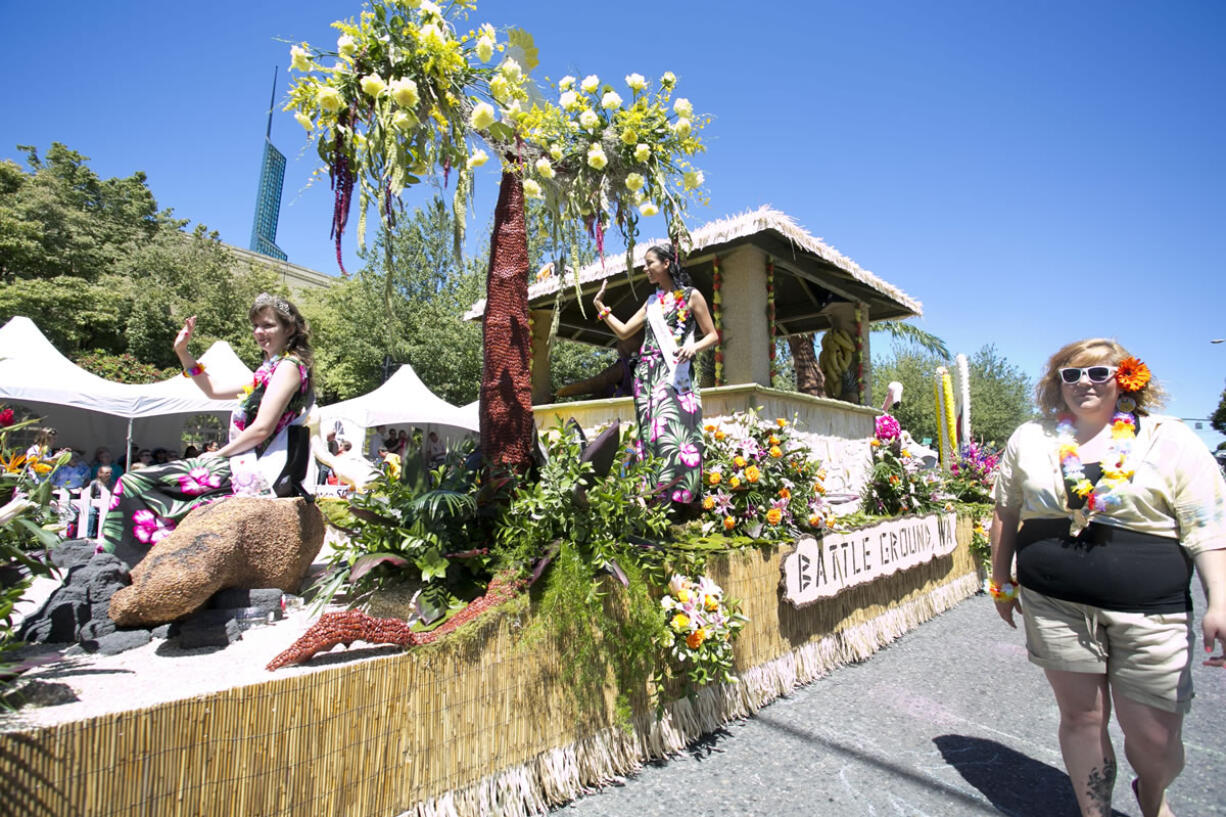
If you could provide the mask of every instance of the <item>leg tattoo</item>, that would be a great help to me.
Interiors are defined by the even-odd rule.
[[[1112,758],[1105,758],[1101,768],[1095,767],[1090,769],[1087,778],[1086,794],[1090,802],[1098,805],[1103,815],[1109,815],[1111,811],[1111,799],[1117,772],[1116,761]]]

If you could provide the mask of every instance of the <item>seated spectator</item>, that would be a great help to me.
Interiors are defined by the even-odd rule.
[[[152,460],[153,464],[161,465],[165,464],[171,460],[171,452],[164,448],[158,447],[152,453]]]
[[[110,467],[114,478],[116,480],[123,474],[124,469],[114,462],[109,448],[103,446],[96,449],[93,462],[90,466],[90,479],[96,478],[99,470],[104,465]]]
[[[444,462],[446,458],[446,447],[434,430],[429,432],[426,449],[426,455],[428,464],[432,467],[436,467]]]
[[[219,443],[215,440],[210,440],[205,446],[205,452],[214,452],[219,451],[220,447]]]
[[[44,427],[37,432],[34,443],[25,451],[25,462],[30,477],[39,482],[43,481],[51,471],[57,458],[57,454],[52,451],[57,433],[53,427]]]
[[[95,500],[101,497],[109,497],[113,490],[116,480],[114,472],[114,466],[108,465],[102,465],[98,469],[94,479],[90,483],[87,490],[83,492],[83,498],[90,500]],[[93,538],[97,536],[98,508],[91,504],[89,511],[87,537]]]
[[[154,457],[152,452],[148,449],[140,449],[137,458],[135,465],[138,464],[142,467],[147,467],[154,464]]]
[[[200,454],[199,449],[194,445],[188,445],[183,452],[183,459],[190,459],[197,458]]]
[[[52,485],[56,488],[65,488],[71,491],[79,491],[90,481],[90,468],[83,460],[80,452],[72,449],[64,449],[70,453],[70,460],[58,468],[51,477]]]

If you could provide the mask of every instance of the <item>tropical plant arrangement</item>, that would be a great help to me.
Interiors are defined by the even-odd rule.
[[[664,643],[672,657],[683,667],[688,678],[693,685],[703,685],[715,681],[734,683],[732,641],[747,621],[739,612],[735,600],[725,598],[722,589],[706,575],[694,579],[676,573],[669,582],[668,593],[663,596],[660,603],[666,622]]]
[[[936,469],[925,469],[920,461],[911,455],[904,444],[901,427],[893,416],[885,414],[875,420],[875,436],[870,442],[873,452],[873,468],[864,493],[864,510],[868,513],[883,516],[892,516],[909,513],[923,514],[940,509],[952,510],[951,497],[946,491],[940,471]]]
[[[701,196],[702,172],[690,166],[687,158],[704,150],[698,132],[704,122],[687,99],[672,97],[677,79],[666,72],[654,92],[641,74],[626,75],[626,97],[594,75],[560,81],[558,102],[549,102],[529,76],[539,61],[531,36],[517,28],[501,33],[488,23],[467,27],[476,0],[455,0],[444,10],[430,0],[373,0],[356,21],[334,23],[340,34],[334,49],[318,49],[303,43],[291,48],[292,68],[302,73],[289,92],[288,109],[310,133],[335,189],[332,230],[339,254],[355,187],[359,192],[359,239],[363,237],[366,213],[372,202],[387,225],[393,222],[400,193],[430,175],[446,186],[456,174],[453,208],[457,253],[473,189],[473,171],[493,158],[503,161],[503,173],[494,220],[484,319],[485,348],[500,350],[485,357],[480,407],[483,451],[492,470],[507,469],[521,473],[530,465],[532,429],[527,300],[528,266],[523,197],[543,199],[555,246],[576,246],[580,228],[593,234],[602,252],[605,233],[616,224],[632,256],[640,218],[663,214],[668,234],[681,246],[688,239],[683,217],[688,196]]]
[[[950,476],[946,480],[946,488],[957,500],[967,503],[989,504],[993,502],[992,493],[999,468],[1000,455],[986,446],[973,442],[961,448],[957,460],[950,465]]]
[[[753,411],[736,414],[723,424],[706,424],[704,429],[705,455],[703,510],[709,516],[705,529],[767,541],[779,541],[792,538],[800,531],[825,529],[833,526],[834,516],[825,498],[825,473],[819,461],[811,456],[809,446],[795,434],[795,424],[783,417],[766,422]]]
[[[21,671],[3,657],[22,644],[14,635],[12,618],[13,610],[29,587],[32,577],[51,575],[51,567],[43,554],[60,542],[59,526],[50,506],[52,484],[48,477],[69,458],[65,454],[51,462],[27,455],[10,447],[10,434],[34,423],[34,418],[17,422],[13,408],[2,408],[0,412],[0,578],[0,688]]]

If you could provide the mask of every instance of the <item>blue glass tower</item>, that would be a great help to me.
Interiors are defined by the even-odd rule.
[[[270,142],[273,107],[275,103],[276,70],[274,80],[260,174],[250,245],[252,251],[282,260],[287,260],[287,254],[276,245],[276,238],[286,162],[286,157]]]

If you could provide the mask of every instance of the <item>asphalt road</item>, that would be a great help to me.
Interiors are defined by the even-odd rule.
[[[1071,786],[1063,768],[1056,735],[1058,712],[1042,672],[1027,661],[1023,635],[999,621],[987,596],[978,595],[913,631],[863,663],[841,669],[762,709],[755,717],[727,726],[676,757],[651,764],[620,784],[607,787],[556,811],[566,817],[609,815],[696,817],[703,815],[869,815],[954,817],[1004,814],[1019,817],[1052,817],[1078,814]],[[1194,676],[1198,696],[1184,726],[1187,768],[1168,792],[1169,803],[1180,817],[1226,816],[1226,735],[1222,715],[1226,700],[1226,670],[1201,667],[1199,645]],[[1113,722],[1112,731],[1120,768],[1114,792],[1115,815],[1140,816],[1128,786],[1133,776],[1124,758],[1122,734]],[[1194,584],[1195,609],[1205,609],[1199,583]]]

